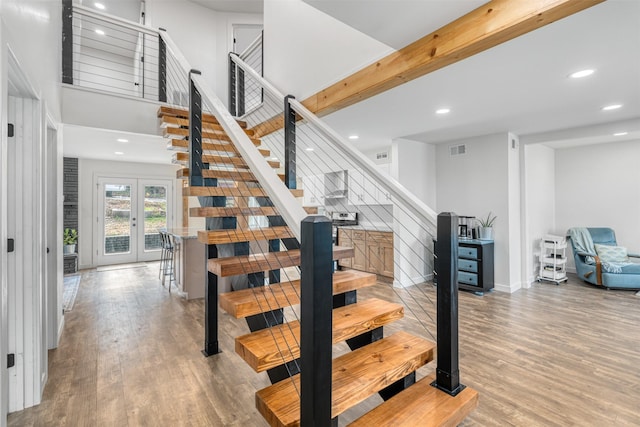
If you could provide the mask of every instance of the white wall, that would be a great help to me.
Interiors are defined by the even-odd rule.
[[[563,235],[570,227],[609,227],[615,230],[618,244],[627,247],[630,252],[640,253],[640,168],[638,167],[640,159],[640,140],[603,144],[556,150],[556,162],[555,166],[556,188],[555,200],[556,214],[555,234]],[[572,261],[569,268],[574,268]],[[569,254],[571,262],[573,254]]]
[[[79,269],[94,267],[92,255],[96,253],[93,243],[97,215],[95,203],[96,181],[96,176],[108,176],[139,178],[152,178],[175,179],[175,165],[163,165],[142,163],[120,162],[86,159],[79,159],[79,202],[79,224],[78,229]],[[176,180],[173,205],[175,210],[173,214],[174,225],[181,226],[181,184]]]
[[[545,235],[550,234],[555,230],[555,217],[556,213],[555,202],[556,187],[555,164],[555,150],[542,144],[524,145],[525,214],[526,219],[524,245],[524,262],[525,276],[528,284],[532,283],[538,274],[539,264],[538,258],[540,251],[539,247],[540,241]]]
[[[485,217],[490,212],[498,216],[494,225],[495,253],[495,289],[512,293],[520,287],[519,255],[519,240],[512,235],[511,229],[516,226],[509,223],[514,214],[510,214],[510,193],[513,198],[514,189],[510,189],[509,177],[520,170],[510,170],[509,162],[515,161],[514,156],[510,151],[510,141],[508,135],[503,133],[444,143],[436,145],[436,160],[437,168],[436,175],[437,195],[436,212],[454,212],[459,215]],[[466,155],[450,156],[450,146],[466,144]],[[510,260],[511,251],[517,251],[517,261]],[[512,247],[517,239],[517,248]],[[519,178],[515,184],[519,186]],[[516,202],[519,204],[519,195]]]
[[[436,145],[404,139],[394,139],[392,145],[392,175],[405,187],[434,210],[436,203]]]
[[[265,40],[264,45],[265,58],[264,62],[266,78],[282,91],[302,99],[347,76],[391,52],[390,47],[356,30],[305,3],[300,0],[282,0],[278,1],[265,1],[264,15]]]

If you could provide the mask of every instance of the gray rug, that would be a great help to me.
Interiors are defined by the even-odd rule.
[[[63,297],[63,311],[66,312],[71,311],[75,302],[81,278],[81,275],[71,275],[69,276],[64,276]]]

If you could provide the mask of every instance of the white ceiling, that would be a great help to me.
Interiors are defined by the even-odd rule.
[[[610,0],[511,41],[337,112],[324,119],[342,135],[359,134],[358,146],[364,149],[387,146],[397,137],[433,143],[509,131],[521,136],[574,128],[640,117],[640,2],[633,0]],[[569,73],[586,68],[596,68],[592,76],[579,80],[567,79]],[[601,107],[613,103],[623,104],[623,108],[613,111],[601,111]],[[440,107],[449,107],[452,113],[439,117],[433,112]],[[640,131],[639,127],[619,130]],[[607,140],[615,140],[611,134]]]
[[[190,0],[208,8],[222,12],[243,13],[250,13],[263,14],[263,0]]]

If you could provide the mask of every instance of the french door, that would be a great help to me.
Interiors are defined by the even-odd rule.
[[[156,260],[160,259],[161,243],[158,230],[172,227],[172,202],[173,184],[172,180],[99,177],[97,184],[97,229],[95,247],[95,265],[103,265]]]

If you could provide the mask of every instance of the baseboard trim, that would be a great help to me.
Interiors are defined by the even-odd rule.
[[[433,278],[433,274],[429,274],[425,275],[422,275],[411,278],[407,281],[404,283],[394,279],[393,283],[393,287],[400,288],[406,288],[425,282],[431,281]]]
[[[65,317],[63,314],[58,330],[57,335],[56,348],[57,348],[60,342],[62,333],[64,328],[65,322]]]
[[[510,285],[499,284],[495,284],[495,286],[494,287],[496,291],[509,293],[513,293],[521,289],[522,289],[522,282],[517,282]]]

